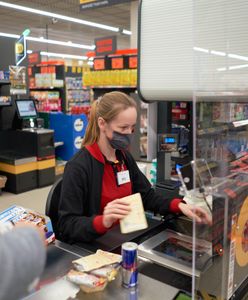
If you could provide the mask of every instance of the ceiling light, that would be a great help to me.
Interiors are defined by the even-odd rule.
[[[194,47],[192,48],[196,51],[207,53],[209,53],[209,50],[207,49],[202,48],[198,47]]]
[[[228,57],[236,59],[248,61],[248,57],[247,56],[243,56],[234,54],[228,54]]]
[[[68,58],[72,59],[85,60],[87,59],[87,56],[83,56],[75,55],[65,54],[57,53],[49,52],[41,51],[40,54],[44,56],[55,57]]]
[[[210,53],[215,55],[222,56],[226,56],[226,53],[221,51],[211,50]]]
[[[248,64],[243,64],[241,65],[237,65],[226,67],[221,68],[217,68],[217,71],[221,71],[234,70],[246,68],[248,67]]]
[[[69,42],[58,41],[56,40],[46,39],[43,37],[38,37],[40,38],[35,37],[31,37],[29,36],[25,38],[27,39],[26,40],[43,43],[59,45],[64,46],[77,48],[90,50],[94,50],[95,46],[94,45],[88,46],[90,45],[85,45]],[[21,36],[14,34],[12,34],[4,33],[0,32],[0,36],[3,36],[17,39],[18,38]]]
[[[71,17],[54,13],[49,12],[37,9],[35,9],[28,7],[18,5],[1,1],[0,2],[0,6],[11,8],[19,10],[26,12],[28,12],[49,17],[63,20],[80,24],[88,26],[95,27],[115,32],[119,32],[119,28],[98,23],[88,21],[81,19]],[[129,34],[128,32],[130,31],[123,30],[124,34]]]
[[[66,42],[54,40],[41,38],[32,37],[28,37],[25,39],[32,41],[44,43],[51,44],[60,45],[69,47],[73,47],[78,48],[92,50],[94,49],[93,44],[92,46],[79,44],[70,42]]]
[[[132,32],[128,30],[123,29],[122,32],[124,34],[128,35],[132,35]]]
[[[234,70],[238,69],[247,68],[248,66],[248,64],[242,64],[244,65],[239,65],[231,66],[230,65],[229,70]]]
[[[224,67],[220,68],[217,68],[217,71],[227,71],[228,68]]]
[[[31,50],[27,50],[28,55],[29,54],[33,53],[33,51]]]
[[[16,39],[20,37],[20,35],[12,34],[4,33],[0,32],[0,36],[12,38],[15,38]]]

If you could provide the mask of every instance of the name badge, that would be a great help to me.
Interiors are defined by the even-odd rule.
[[[130,182],[130,175],[128,170],[124,170],[126,171],[117,172],[117,179],[118,185],[120,185]]]

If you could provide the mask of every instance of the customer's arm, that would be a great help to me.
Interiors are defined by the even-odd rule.
[[[0,272],[1,276],[0,283],[0,300],[18,300],[26,294],[31,283],[40,276],[44,268],[46,257],[46,252],[44,244],[44,240],[38,230],[32,226],[24,226],[16,228],[0,236]]]

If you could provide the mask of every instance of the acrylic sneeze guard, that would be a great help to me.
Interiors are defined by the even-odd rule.
[[[248,37],[247,33],[248,23],[247,13],[248,9],[248,1],[244,0],[231,1],[227,0],[210,1],[206,0],[182,0],[178,1],[170,0],[141,0],[139,14],[139,62],[138,85],[140,95],[147,101],[193,101],[194,159],[191,165],[193,172],[193,190],[185,192],[190,196],[190,203],[200,206],[207,211],[212,218],[212,225],[199,224],[193,221],[192,299],[245,299],[245,288],[247,284],[248,270]],[[198,261],[205,252],[209,256],[199,270]],[[190,245],[183,245],[190,248]]]

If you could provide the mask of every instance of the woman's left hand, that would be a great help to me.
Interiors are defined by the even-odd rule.
[[[210,215],[203,209],[194,205],[192,205],[181,202],[180,204],[179,202],[179,207],[181,211],[183,214],[191,219],[195,219],[197,223],[203,224],[207,224],[211,225],[212,223],[212,219]]]

